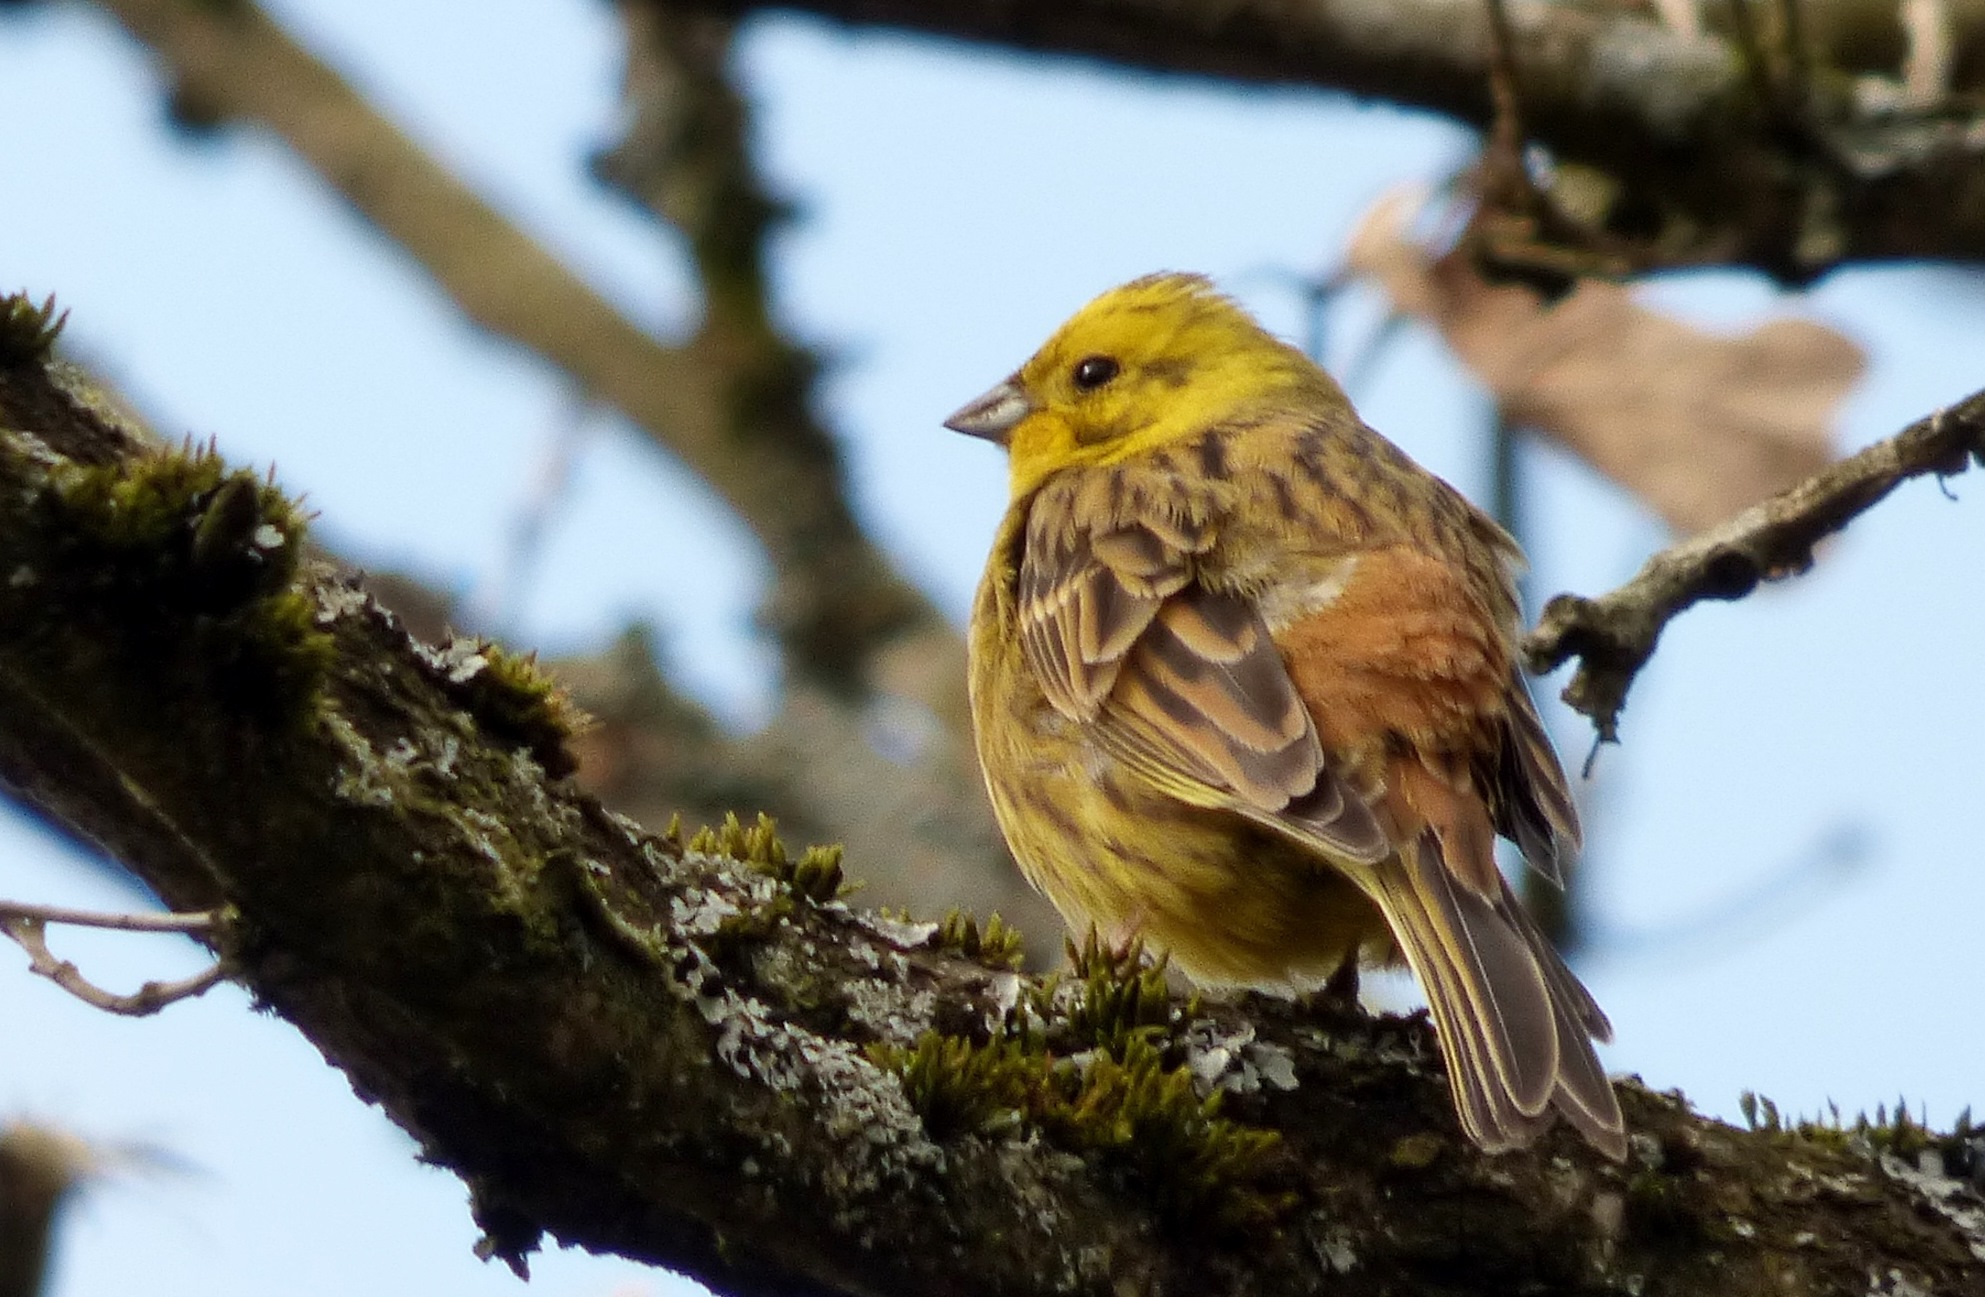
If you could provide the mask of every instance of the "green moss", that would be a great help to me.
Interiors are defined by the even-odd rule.
[[[1148,960],[1140,945],[1110,949],[1093,938],[1069,951],[1075,968],[1067,979],[1051,978],[1032,989],[1029,1013],[1018,1015],[988,1041],[928,1032],[911,1048],[872,1046],[869,1057],[901,1076],[906,1095],[936,1139],[1030,1129],[1088,1159],[1103,1172],[1127,1176],[1175,1225],[1220,1230],[1264,1221],[1279,1212],[1285,1199],[1263,1187],[1280,1136],[1221,1117],[1221,1093],[1200,1097],[1194,1076],[1168,1035],[1181,1016],[1167,994],[1163,961]],[[948,944],[964,945],[969,921],[953,914],[942,929]]]
[[[945,915],[939,926],[937,942],[940,948],[955,950],[989,967],[1013,970],[1020,967],[1024,958],[1024,940],[1017,929],[1005,923],[996,911],[982,928],[972,914],[955,907]]]
[[[1146,1039],[1133,1039],[1120,1058],[1100,1053],[1086,1069],[1064,1104],[1045,1115],[1044,1123],[1058,1140],[1077,1150],[1098,1152],[1129,1167],[1152,1194],[1161,1212],[1176,1222],[1230,1228],[1270,1220],[1284,1204],[1260,1185],[1280,1136],[1274,1131],[1246,1126],[1218,1116],[1224,1095],[1218,1091],[1200,1099],[1189,1068],[1167,1065],[1159,1049]]]
[[[771,934],[781,922],[790,919],[795,913],[795,900],[791,893],[782,891],[769,902],[728,915],[719,921],[713,953],[723,953],[734,943],[761,939]]]
[[[1802,1119],[1781,1127],[1767,1127],[1809,1142],[1849,1151],[1889,1153],[1912,1163],[1927,1150],[1940,1155],[1949,1174],[1958,1174],[1976,1155],[1972,1147],[1974,1133],[1970,1108],[1960,1113],[1949,1133],[1937,1132],[1919,1115],[1912,1115],[1905,1099],[1899,1098],[1892,1116],[1886,1105],[1879,1105],[1874,1116],[1859,1112],[1850,1124],[1844,1120],[1838,1106],[1830,1104],[1826,1118]]]
[[[1077,1057],[1056,1057],[1038,1037],[1009,1033],[983,1043],[927,1031],[912,1049],[886,1045],[870,1046],[869,1058],[901,1077],[905,1093],[935,1139],[1035,1129],[1061,1148],[1084,1155],[1105,1171],[1126,1173],[1174,1224],[1222,1230],[1266,1221],[1282,1210],[1284,1198],[1263,1186],[1280,1135],[1220,1117],[1221,1093],[1199,1097],[1189,1068],[1171,1064],[1156,1043],[1132,1038],[1120,1056],[1099,1050]]]
[[[847,884],[842,870],[843,848],[838,845],[815,845],[807,848],[793,868],[789,883],[793,891],[817,903],[831,901],[841,894]]]
[[[43,499],[45,547],[22,564],[42,618],[62,618],[66,638],[83,640],[89,651],[121,653],[154,678],[176,675],[233,709],[273,724],[305,719],[333,659],[332,640],[317,624],[311,597],[292,588],[305,532],[305,515],[269,481],[226,465],[211,447],[189,446],[105,465],[61,464],[52,469]]]
[[[1743,1090],[1739,1097],[1739,1107],[1749,1129],[1756,1132],[1779,1133],[1784,1129],[1779,1109],[1771,1099],[1749,1090]]]
[[[1392,1146],[1388,1159],[1393,1167],[1405,1170],[1422,1170],[1432,1165],[1439,1156],[1443,1142],[1440,1137],[1430,1132],[1420,1132],[1400,1139]]]
[[[23,292],[0,298],[0,364],[38,363],[48,359],[67,321],[68,312],[55,313],[55,298],[51,295],[38,305]]]
[[[783,884],[790,893],[821,904],[845,893],[850,888],[842,872],[843,847],[837,846],[810,846],[794,861],[777,833],[776,820],[761,812],[753,825],[746,827],[735,812],[730,812],[721,826],[700,828],[683,846],[680,816],[673,817],[663,840],[693,852],[732,859]]]
[[[1071,940],[1065,947],[1071,968],[1069,980],[1077,991],[1072,998],[1059,995],[1062,979],[1055,977],[1045,979],[1036,998],[1036,1009],[1045,1020],[1059,1016],[1065,1029],[1079,1047],[1097,1047],[1121,1058],[1134,1040],[1149,1040],[1168,1031],[1181,1017],[1171,1000],[1166,974],[1167,959],[1149,959],[1140,938],[1118,948],[1103,942],[1092,928],[1079,948]]]
[[[946,1139],[961,1135],[1012,1129],[1039,1103],[1049,1080],[1052,1063],[1044,1049],[1019,1038],[997,1037],[980,1046],[965,1038],[925,1032],[912,1049],[890,1044],[871,1045],[867,1051],[872,1062],[899,1075],[907,1098],[935,1139]]]
[[[558,779],[576,772],[579,764],[566,745],[568,740],[591,725],[591,719],[573,703],[561,685],[537,665],[536,654],[518,654],[489,641],[478,640],[474,649],[486,665],[450,685],[471,713],[489,730],[505,739],[523,744],[551,777]]]

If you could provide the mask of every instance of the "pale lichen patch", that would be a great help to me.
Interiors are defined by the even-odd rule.
[[[489,665],[489,660],[480,643],[471,639],[455,638],[440,649],[436,656],[445,678],[451,684],[466,684]]]
[[[940,925],[934,922],[919,922],[900,919],[870,911],[853,911],[859,921],[872,932],[900,949],[908,950],[922,948],[936,936]]]
[[[368,740],[345,717],[330,711],[321,718],[326,731],[345,759],[339,762],[332,792],[338,800],[351,804],[384,808],[395,803],[395,789],[387,778],[382,762]]]
[[[1185,1064],[1193,1074],[1196,1091],[1203,1097],[1216,1090],[1249,1095],[1265,1088],[1290,1092],[1298,1088],[1293,1052],[1285,1046],[1258,1040],[1254,1025],[1241,1019],[1228,1027],[1211,1018],[1198,1018],[1189,1023],[1179,1037],[1185,1051]]]
[[[1878,1162],[1887,1177],[1911,1188],[1931,1207],[1961,1232],[1973,1257],[1985,1263],[1985,1210],[1964,1183],[1943,1174],[1942,1158],[1932,1150],[1927,1150],[1935,1159],[1934,1165],[1912,1165],[1891,1153],[1883,1152]]]
[[[857,980],[841,988],[847,997],[846,1012],[849,1020],[882,1042],[908,1047],[931,1026],[938,999],[930,990],[905,991],[873,980]]]
[[[1313,1237],[1311,1242],[1314,1253],[1327,1272],[1341,1275],[1350,1273],[1358,1266],[1358,1258],[1350,1236],[1340,1230],[1333,1230],[1318,1237]]]
[[[692,937],[703,937],[713,935],[718,931],[724,920],[740,913],[740,908],[726,897],[714,891],[704,890],[673,898],[670,903],[672,927]]]
[[[326,626],[362,610],[371,602],[369,595],[359,586],[324,582],[316,587],[316,624]]]

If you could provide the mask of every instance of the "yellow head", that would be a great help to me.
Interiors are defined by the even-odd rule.
[[[1050,474],[1070,465],[1110,463],[1197,434],[1226,420],[1343,399],[1334,382],[1297,350],[1273,337],[1201,275],[1162,272],[1107,291],[1076,313],[1012,377],[952,415],[946,427],[1003,444],[1010,452],[1013,495],[1025,496]]]

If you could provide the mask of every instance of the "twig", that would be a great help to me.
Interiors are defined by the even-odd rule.
[[[175,933],[196,935],[211,932],[218,922],[218,911],[150,913],[111,913],[79,910],[0,900],[0,921],[25,920],[122,931]]]
[[[50,980],[79,999],[101,1010],[127,1016],[149,1016],[177,1001],[199,996],[227,977],[226,961],[218,961],[198,974],[168,982],[146,981],[137,991],[122,995],[103,989],[86,979],[74,963],[55,956],[46,943],[46,926],[51,923],[125,931],[166,932],[200,935],[211,933],[221,920],[219,910],[159,914],[101,913],[5,901],[0,901],[0,931],[29,953],[31,971]]]
[[[1897,13],[1906,37],[1907,51],[1901,68],[1905,104],[1916,109],[1927,109],[1938,103],[1950,91],[1956,44],[1951,27],[1948,0],[1903,0]]]
[[[567,402],[547,434],[525,496],[510,521],[505,556],[486,599],[477,601],[482,622],[512,636],[519,634],[525,622],[524,612],[551,527],[574,494],[574,480],[593,432],[592,408],[583,398]]]
[[[1553,195],[1551,180],[1534,177],[1528,156],[1516,57],[1519,44],[1504,0],[1484,0],[1489,32],[1488,77],[1493,116],[1481,158],[1471,170],[1479,188],[1480,208],[1463,237],[1475,240],[1483,262],[1536,281],[1553,296],[1582,276],[1619,277],[1632,271],[1632,250],[1600,229],[1564,210]]]
[[[1667,621],[1702,599],[1740,599],[1761,583],[1804,572],[1813,562],[1813,547],[1910,478],[1932,473],[1941,479],[1965,471],[1970,460],[1985,465],[1985,390],[1906,428],[1709,530],[1658,553],[1626,584],[1596,600],[1562,593],[1551,600],[1522,647],[1527,667],[1540,675],[1577,656],[1581,664],[1562,697],[1594,723],[1600,742],[1616,742],[1619,716],[1632,681],[1653,652]]]

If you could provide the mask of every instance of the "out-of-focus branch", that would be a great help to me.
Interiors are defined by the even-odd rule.
[[[854,699],[804,678],[789,683],[774,723],[745,743],[730,766],[779,791],[771,804],[870,862],[872,901],[896,904],[946,894],[982,912],[997,909],[1035,937],[1037,956],[1057,953],[1060,921],[1023,883],[1005,855],[981,791],[964,708],[962,650],[950,627],[927,620],[900,633],[868,661],[869,695]],[[703,287],[706,310],[695,348],[711,386],[734,394],[734,435],[739,446],[784,445],[796,463],[810,453],[819,474],[838,475],[832,437],[813,412],[817,357],[779,334],[772,318],[766,247],[785,213],[754,168],[748,100],[730,80],[734,27],[728,19],[625,0],[618,6],[626,32],[625,133],[594,165],[601,177],[683,236]],[[859,553],[836,556],[829,536],[794,579],[837,580],[864,561]],[[798,645],[804,655],[829,660],[841,650],[833,642]],[[838,639],[844,629],[823,623],[818,629]]]
[[[677,229],[689,247],[703,296],[703,320],[689,351],[723,415],[727,456],[762,476],[759,488],[783,510],[783,534],[771,553],[780,583],[767,615],[795,657],[829,680],[854,671],[868,650],[889,635],[939,630],[941,624],[919,597],[904,589],[849,519],[840,489],[844,473],[835,439],[813,414],[818,357],[783,336],[773,321],[766,261],[768,240],[785,218],[785,207],[768,192],[753,169],[746,105],[727,80],[732,24],[721,19],[620,6],[627,28],[629,129],[623,141],[595,162],[602,178]],[[836,615],[824,619],[810,610],[828,604]]]
[[[834,899],[840,868],[831,853],[789,858],[768,833],[735,829],[689,841],[649,836],[546,772],[568,764],[569,715],[532,671],[485,643],[418,644],[340,573],[299,556],[301,516],[257,475],[130,441],[0,341],[0,784],[89,839],[116,843],[169,905],[233,907],[214,939],[237,976],[468,1185],[486,1253],[520,1267],[541,1236],[679,1268],[734,1294],[1333,1294],[1663,1291],[1730,1297],[1765,1291],[1860,1292],[1870,1272],[1928,1291],[1966,1291],[1982,1274],[1973,1193],[1952,1178],[1971,1144],[1902,1124],[1846,1133],[1731,1130],[1632,1083],[1621,1094],[1636,1136],[1631,1165],[1611,1164],[1564,1133],[1529,1151],[1489,1159],[1460,1140],[1426,1025],[1273,1005],[1190,1009],[1167,996],[1161,975],[1094,967],[1056,991],[960,953],[956,932],[855,914]],[[1196,1077],[1228,1094],[1216,1113],[1194,1091]]]
[[[1723,264],[1755,267],[1789,283],[1806,282],[1842,261],[1917,257],[1975,260],[1985,256],[1985,116],[1974,99],[1947,94],[1927,109],[1903,101],[1906,46],[1892,0],[1807,0],[1801,5],[1815,65],[1800,119],[1787,123],[1778,95],[1753,85],[1716,5],[1698,35],[1671,31],[1640,6],[1601,0],[1530,0],[1507,5],[1527,137],[1562,161],[1596,169],[1609,196],[1591,216],[1596,227],[1635,243],[1640,264]],[[1025,50],[1075,55],[1153,71],[1333,89],[1435,111],[1484,128],[1493,122],[1488,17],[1478,0],[1018,0],[642,0],[659,6],[735,15],[768,8],[803,11],[853,25],[892,27]],[[1985,16],[1946,5],[1957,44],[1973,48]]]
[[[1006,913],[1051,948],[1060,923],[1011,870],[978,784],[963,707],[963,648],[958,636],[862,533],[848,506],[836,443],[810,411],[816,358],[782,338],[772,323],[763,263],[764,243],[781,212],[751,171],[743,105],[725,79],[730,25],[707,17],[653,21],[630,9],[630,98],[636,113],[628,140],[601,164],[604,173],[683,232],[705,289],[704,320],[690,342],[667,347],[642,332],[382,116],[334,71],[302,49],[251,3],[215,5],[192,0],[101,0],[167,66],[179,110],[202,120],[253,122],[273,132],[420,263],[474,320],[568,371],[589,395],[621,410],[705,479],[742,515],[766,549],[776,580],[765,614],[786,652],[787,687],[778,724],[745,743],[732,742],[680,697],[591,745],[595,758],[609,753],[609,738],[627,739],[616,755],[673,756],[666,768],[645,772],[619,762],[617,803],[648,817],[709,809],[712,798],[761,793],[742,804],[774,808],[791,823],[879,860],[871,900],[899,904],[930,897]]]
[[[99,0],[164,65],[179,112],[194,121],[253,123],[273,133],[411,256],[477,324],[530,350],[569,374],[587,395],[619,410],[702,477],[736,510],[766,548],[778,578],[772,619],[788,652],[789,671],[859,695],[869,654],[898,634],[941,626],[941,619],[864,536],[849,509],[833,444],[810,425],[761,419],[762,406],[804,390],[807,372],[737,374],[718,360],[737,342],[733,328],[708,329],[684,347],[664,345],[643,332],[375,110],[338,73],[295,42],[249,0]],[[727,305],[715,302],[712,320],[730,320]]]
[[[1667,622],[1700,600],[1742,598],[1760,584],[1803,572],[1812,564],[1814,547],[1911,477],[1933,474],[1940,478],[1963,472],[1973,460],[1985,466],[1985,390],[1925,418],[1715,527],[1653,556],[1628,583],[1595,600],[1562,593],[1551,600],[1522,647],[1527,667],[1534,672],[1549,672],[1573,656],[1581,661],[1563,696],[1569,704],[1591,719],[1603,741],[1616,741],[1619,716],[1634,677],[1650,657]]]

